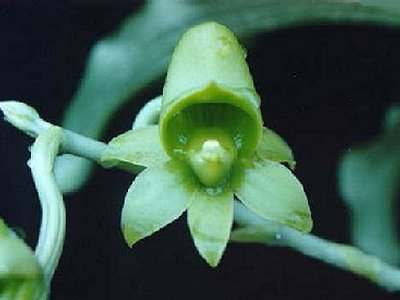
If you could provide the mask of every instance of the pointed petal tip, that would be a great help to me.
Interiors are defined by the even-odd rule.
[[[136,237],[133,236],[129,231],[124,229],[124,227],[122,227],[122,231],[124,239],[127,245],[131,248],[133,247],[133,245],[137,243],[140,239]]]
[[[183,176],[179,170],[172,169],[166,164],[159,167],[148,168],[137,176],[126,194],[121,216],[121,229],[126,243],[131,247],[137,242],[157,232],[181,216],[190,204],[191,194],[190,190],[186,185],[182,184],[183,180]]]
[[[208,251],[210,252],[200,253],[202,258],[205,260],[210,267],[215,268],[217,267],[222,257],[222,254],[224,253],[218,253],[214,251]]]
[[[140,240],[138,239],[131,238],[124,234],[124,239],[127,245],[131,248],[133,248],[133,246]]]
[[[209,266],[213,268],[214,269],[218,266],[219,262],[220,261],[215,261],[217,262],[207,262]]]
[[[313,228],[313,224],[314,225],[312,220],[310,215],[310,218],[304,232],[307,233],[311,232]]]
[[[206,262],[210,267],[215,268],[217,267],[221,260],[224,252],[225,252],[226,246],[222,248],[218,247],[214,249],[210,250],[205,250],[199,243],[199,241],[194,241],[196,249],[200,255]]]
[[[125,240],[129,248],[133,248],[133,245],[136,243],[131,241]]]
[[[152,234],[153,233],[147,234],[142,234],[130,226],[124,218],[124,214],[122,214],[121,223],[121,228],[122,234],[126,244],[131,248],[133,248],[133,247],[136,243]]]
[[[207,262],[209,266],[215,268],[218,264],[226,248],[230,235],[233,222],[233,194],[231,191],[212,196],[201,190],[197,190],[196,199],[189,207],[187,217],[189,228],[195,246],[202,258]]]
[[[310,213],[306,213],[300,212],[296,214],[295,214],[287,220],[284,220],[281,222],[296,229],[304,233],[308,233],[312,230],[313,226],[313,222]]]
[[[225,245],[221,247],[220,243],[213,244],[213,243],[207,245],[203,244],[204,242],[205,241],[202,242],[196,238],[193,237],[194,244],[196,248],[197,251],[200,255],[207,263],[210,267],[215,268],[217,267],[225,251],[227,244],[228,241],[226,241]],[[192,231],[191,234],[193,235]]]

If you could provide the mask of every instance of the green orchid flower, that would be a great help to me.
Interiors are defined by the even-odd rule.
[[[8,228],[2,219],[0,219],[0,299],[10,299],[21,300],[40,299],[46,294],[44,277],[43,274],[42,269],[30,248],[12,231]]]
[[[126,241],[130,246],[159,230],[179,217],[186,211],[189,228],[198,252],[214,268],[219,262],[228,242],[234,219],[233,203],[235,197],[245,204],[248,208],[263,217],[281,223],[289,225],[303,232],[311,231],[312,224],[309,207],[302,185],[283,163],[293,168],[295,164],[291,150],[284,140],[271,130],[263,127],[260,109],[260,99],[255,89],[245,58],[245,52],[229,29],[213,21],[195,26],[184,33],[174,52],[169,67],[162,97],[162,104],[159,124],[133,129],[113,139],[109,144],[102,158],[103,165],[107,167],[119,166],[134,172],[146,169],[138,175],[127,192],[121,218],[122,230]]]

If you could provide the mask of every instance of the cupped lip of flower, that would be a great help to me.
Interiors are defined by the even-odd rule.
[[[252,123],[246,125],[252,128],[252,132],[253,138],[247,142],[251,145],[246,145],[246,150],[243,154],[239,152],[239,155],[249,157],[253,154],[259,143],[263,124],[261,113],[259,107],[260,100],[258,94],[253,90],[246,88],[235,88],[225,87],[213,81],[208,84],[199,88],[185,92],[175,100],[167,99],[163,99],[159,126],[161,142],[167,154],[171,157],[175,156],[170,140],[169,142],[168,127],[169,123],[184,109],[196,104],[226,104],[239,109],[248,115]]]

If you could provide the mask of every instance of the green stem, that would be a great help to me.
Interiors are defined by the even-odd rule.
[[[237,202],[235,205],[235,221],[243,227],[232,232],[231,241],[242,243],[260,243],[269,245],[289,247],[305,255],[358,275],[365,278],[390,291],[396,291],[400,290],[400,270],[386,263],[377,257],[365,253],[354,247],[347,245],[328,241],[311,234],[304,234],[290,227],[262,219]]]
[[[97,163],[100,163],[100,159],[103,152],[107,146],[105,143],[94,140],[83,136],[68,130],[61,129],[62,138],[61,142],[61,146],[62,152],[74,155],[85,158]]]
[[[62,252],[65,238],[66,224],[66,214],[61,191],[58,187],[54,174],[54,162],[58,153],[64,152],[83,157],[92,160],[96,162],[100,162],[100,157],[106,146],[106,144],[90,139],[53,125],[41,119],[38,113],[31,107],[23,103],[15,101],[4,101],[0,103],[0,108],[3,112],[7,121],[30,136],[37,137],[31,149],[31,158],[29,164],[42,208],[42,218],[38,241],[35,251],[35,255],[43,269],[47,287],[46,291],[49,291],[50,283]],[[45,291],[41,296],[44,300],[47,296]]]
[[[263,219],[252,213],[240,204],[236,203],[235,210],[235,221],[244,227],[233,232],[230,240],[237,242],[256,242],[271,245],[286,246],[298,251],[303,254],[351,272],[368,279],[390,291],[400,290],[400,270],[384,262],[377,257],[368,255],[354,247],[328,241],[310,234],[303,234],[292,228]],[[42,146],[48,143],[55,143],[48,136],[50,135],[47,130],[50,126],[52,131],[56,131],[51,124],[43,121],[33,109],[22,103],[14,101],[10,102],[0,102],[0,109],[4,112],[7,121],[31,136],[36,136],[43,133],[35,144],[41,145],[38,157],[42,161],[39,165],[47,166],[44,170],[36,169],[38,174],[33,176],[37,178],[39,195],[49,193],[52,199],[58,199],[51,202],[60,204],[61,195],[56,188],[54,177],[50,172],[55,153],[54,147]],[[81,156],[99,163],[101,155],[106,146],[105,144],[79,135],[57,127],[58,134],[52,133],[60,136],[60,146],[64,152]],[[42,261],[52,261],[52,267],[47,270],[47,274],[53,274],[58,255],[50,256],[48,252],[39,249],[50,249],[39,244],[37,249]],[[142,126],[153,119],[155,112],[148,111],[143,115]],[[51,206],[48,211],[55,211],[55,207]],[[47,228],[48,223],[43,223],[42,227]],[[39,143],[39,139],[48,141]],[[34,146],[34,150],[40,146]],[[31,159],[31,165],[35,160]],[[46,175],[40,175],[43,171]],[[58,211],[57,216],[61,217]]]
[[[35,138],[52,126],[52,124],[41,119],[39,115],[35,109],[22,102],[14,101],[0,101],[0,109],[4,112],[5,120],[28,135]],[[59,153],[67,153],[88,159],[97,163],[100,163],[101,156],[107,145],[104,143],[91,139],[59,127],[61,139]]]

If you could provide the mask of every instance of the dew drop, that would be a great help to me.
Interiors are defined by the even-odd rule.
[[[223,191],[222,187],[218,186],[219,187],[214,187],[206,188],[207,195],[208,193],[210,196],[214,196],[218,195],[223,192]]]
[[[218,50],[217,50],[219,55],[223,57],[223,56],[227,56],[229,53],[231,48],[231,44],[229,40],[224,36],[220,36],[218,40],[219,41]]]
[[[181,134],[178,136],[178,139],[179,143],[184,144],[182,145],[186,145],[188,140],[186,136]]]
[[[174,148],[176,149],[173,149],[174,154],[178,156],[182,156],[186,155],[186,151],[182,149],[178,148]]]
[[[289,220],[290,222],[296,224],[301,222],[302,220],[302,218],[298,215],[294,215],[290,217]]]
[[[242,147],[243,141],[243,135],[239,133],[236,133],[233,137],[233,139],[237,149],[240,149]]]

